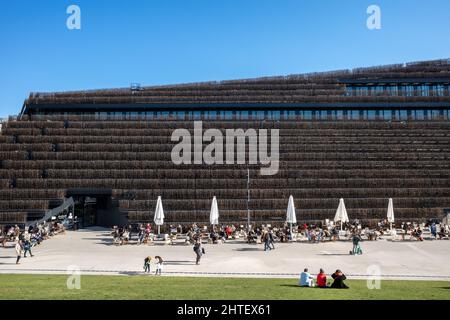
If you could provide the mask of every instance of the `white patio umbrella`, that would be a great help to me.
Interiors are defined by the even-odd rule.
[[[219,223],[219,213],[217,201],[216,197],[214,195],[212,202],[210,214],[210,222],[212,226],[220,224]]]
[[[154,222],[158,227],[158,236],[160,233],[160,226],[164,224],[164,213],[162,203],[161,196],[159,196],[157,202],[154,218]]]
[[[391,197],[389,200],[387,215],[387,219],[390,224],[390,228],[392,231],[392,225],[394,222],[395,221],[394,214],[393,200]]]
[[[292,194],[289,198],[287,211],[286,218],[286,222],[290,224],[290,225],[291,235],[292,233],[292,224],[298,223],[297,222],[295,208],[294,200]]]
[[[344,201],[341,197],[338,208],[335,215],[334,220],[336,222],[340,221],[341,223],[341,231],[343,223],[349,222],[349,220],[345,205]]]

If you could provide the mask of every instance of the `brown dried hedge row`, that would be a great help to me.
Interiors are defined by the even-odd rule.
[[[0,190],[0,200],[28,199],[62,199],[65,195],[65,190],[49,189],[45,190],[37,189],[10,189],[8,190]]]
[[[37,179],[41,178],[41,171],[37,170],[10,170],[0,169],[0,178],[3,179],[11,179],[15,177],[18,178],[33,179]]]
[[[429,189],[415,188],[411,189],[398,187],[400,188],[350,189],[255,189],[250,190],[251,199],[279,199],[285,201],[292,194],[297,204],[301,204],[304,199],[313,199],[343,198],[364,199],[372,197],[381,199],[396,198],[435,198],[450,197],[450,188],[443,188]],[[141,190],[125,190],[117,189],[113,190],[112,197],[120,199],[127,199],[128,194],[133,194],[135,200],[153,200],[160,196],[164,199],[212,199],[213,195],[218,198],[231,199],[247,199],[247,188],[241,189],[189,189],[183,190],[163,189]]]
[[[17,187],[22,189],[37,188],[62,189],[67,188],[96,188],[129,189],[189,189],[204,188],[219,189],[236,188],[241,189],[246,188],[247,183],[245,179],[234,180],[228,179],[166,179],[162,180],[154,179],[48,179],[17,179]],[[296,188],[361,188],[393,188],[397,187],[408,188],[442,188],[449,187],[449,179],[425,178],[417,178],[415,179],[310,179],[289,179],[255,180],[251,180],[251,189]],[[8,182],[3,185],[7,188]]]
[[[9,213],[0,212],[0,223],[25,223],[27,219],[27,214],[23,212],[7,212]]]
[[[280,137],[281,147],[285,146],[291,148],[290,144],[294,144],[300,146],[326,147],[332,145],[342,145],[349,146],[360,145],[375,146],[387,144],[405,147],[415,144],[431,147],[436,146],[443,147],[447,146],[450,141],[450,137],[433,135],[433,136],[414,135],[403,138],[394,135],[376,136],[366,136],[359,134],[360,135],[347,137],[345,136],[284,136]],[[141,145],[150,144],[158,145],[163,144],[174,144],[170,140],[171,136],[75,136],[31,136],[25,135],[19,137],[20,143],[27,144],[41,143],[76,144],[137,144]],[[12,143],[12,137],[0,136],[7,143]]]
[[[39,143],[29,144],[25,144],[19,143],[21,144],[0,144],[0,152],[5,151],[5,152],[22,151],[26,151],[30,150],[35,151],[44,151],[48,152],[52,151],[52,145],[50,144]]]
[[[395,198],[395,204],[397,208],[433,208],[446,206],[450,202],[450,198]],[[201,199],[183,200],[165,199],[164,206],[167,210],[184,210],[188,209],[195,210],[208,210],[212,204],[210,199],[199,198]],[[367,199],[345,199],[347,208],[370,209],[382,209],[387,210],[387,199],[365,198]],[[315,209],[319,210],[333,208],[337,208],[339,203],[339,198],[333,199],[301,199],[301,201],[297,201],[297,208]],[[269,208],[273,210],[285,210],[287,206],[287,201],[282,199],[260,199],[249,201],[250,209],[255,210],[263,210]],[[128,200],[120,200],[120,207],[125,209],[142,210],[153,210],[156,204],[155,200],[136,200],[132,201]],[[226,199],[220,198],[218,202],[219,209],[228,210],[234,210],[238,209],[245,210],[248,202],[244,199]]]
[[[9,210],[45,210],[49,209],[49,202],[45,200],[36,200],[32,199],[34,200],[18,200],[0,201],[0,210],[2,211]]]
[[[119,161],[109,160],[76,161],[36,160],[31,161],[25,160],[19,160],[15,161],[9,160],[2,161],[4,169],[28,170],[39,169],[65,169],[69,170],[80,169],[113,170],[134,169],[139,170],[156,169],[160,170],[165,169],[199,170],[201,166],[192,164],[190,165],[176,165],[169,161],[129,161],[123,160]],[[450,169],[450,162],[444,159],[436,159],[438,160],[416,161],[396,161],[392,160],[380,161],[375,160],[357,161],[346,160],[340,161],[334,161],[330,160],[324,161],[299,162],[293,161],[284,161],[280,162],[280,172],[287,170],[291,172],[302,170],[318,170],[322,169],[333,170],[342,169],[351,170],[356,168],[369,170],[376,169],[380,170],[389,169],[405,169],[428,170],[435,169],[446,170]],[[210,170],[224,169],[229,170],[247,170],[247,165],[213,165]],[[259,167],[251,166],[251,177],[258,175]]]

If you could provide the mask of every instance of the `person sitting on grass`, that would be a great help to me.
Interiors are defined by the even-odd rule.
[[[323,269],[321,267],[319,274],[318,273],[316,282],[318,287],[321,288],[327,288],[327,278],[325,273]]]
[[[330,288],[339,289],[346,289],[350,288],[344,283],[344,280],[346,280],[346,277],[339,269],[334,273],[331,276],[334,280]]]
[[[300,277],[300,281],[299,285],[302,287],[314,287],[313,278],[308,271],[308,268],[306,268],[305,267],[304,272],[302,272]]]

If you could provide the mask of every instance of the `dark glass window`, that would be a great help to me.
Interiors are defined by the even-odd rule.
[[[414,87],[410,85],[409,85],[407,86],[406,87],[406,96],[411,97],[414,95]]]
[[[408,116],[407,110],[400,110],[400,115],[399,119],[402,120],[407,120]]]
[[[273,111],[273,119],[276,120],[280,120],[281,116],[280,111]]]

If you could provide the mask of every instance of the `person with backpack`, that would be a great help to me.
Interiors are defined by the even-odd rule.
[[[350,254],[355,255],[362,255],[362,250],[359,244],[362,239],[361,238],[359,234],[355,233],[352,239],[353,244],[353,248]]]
[[[31,240],[25,240],[24,243],[24,247],[23,245],[24,251],[24,258],[28,257],[27,256],[27,252],[29,252],[31,257],[35,256],[32,253],[31,249],[32,245],[30,241]]]
[[[194,245],[193,249],[196,254],[196,265],[199,265],[202,255],[205,253],[204,249],[202,247],[201,241],[199,240],[198,239]]]
[[[151,256],[149,256],[144,259],[144,272],[146,273],[150,273],[151,271],[151,265],[150,267],[151,259],[152,259]]]

